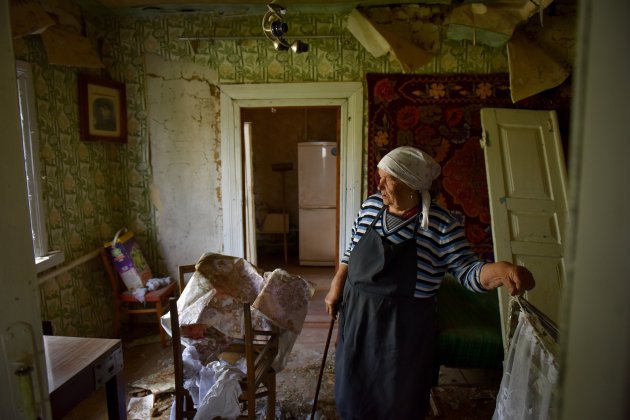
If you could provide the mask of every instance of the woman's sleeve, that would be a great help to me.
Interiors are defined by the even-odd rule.
[[[349,261],[349,257],[351,252],[361,236],[358,230],[359,222],[361,218],[361,214],[363,210],[363,204],[361,209],[358,215],[355,219],[352,226],[351,233],[351,237],[345,251],[340,259],[340,263],[347,265]]]
[[[447,271],[451,274],[466,288],[475,292],[484,292],[487,290],[480,284],[480,276],[481,268],[487,263],[478,254],[474,252],[470,244],[465,235],[464,226],[457,222],[450,226],[448,234],[448,245],[449,251],[446,258],[447,266]]]

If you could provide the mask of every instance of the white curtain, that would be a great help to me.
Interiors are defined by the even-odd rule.
[[[517,324],[509,344],[508,353],[504,363],[503,375],[497,398],[497,402],[493,420],[541,420],[554,418],[554,410],[553,403],[558,377],[556,331],[550,332],[549,327],[549,321],[541,314],[521,299],[516,301],[519,308]]]

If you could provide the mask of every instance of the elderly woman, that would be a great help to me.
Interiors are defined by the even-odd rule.
[[[483,292],[504,285],[512,296],[534,287],[534,280],[528,269],[506,262],[491,263],[481,260],[472,250],[465,237],[463,226],[446,210],[431,200],[429,189],[440,172],[440,167],[429,155],[414,147],[400,147],[388,153],[378,164],[379,193],[371,196],[363,203],[352,230],[352,237],[325,300],[327,311],[333,317],[339,312],[339,333],[336,350],[335,381],[335,397],[339,413],[343,419],[422,419],[428,411],[435,331],[436,295],[445,272],[449,272],[465,287],[476,292]]]

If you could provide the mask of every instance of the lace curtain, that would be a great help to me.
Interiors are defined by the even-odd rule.
[[[508,353],[504,365],[503,375],[498,394],[496,408],[492,420],[542,420],[554,418],[554,408],[553,403],[558,381],[557,348],[557,329],[547,318],[524,299],[520,298],[512,300],[512,316],[518,314],[518,321],[510,340]]]

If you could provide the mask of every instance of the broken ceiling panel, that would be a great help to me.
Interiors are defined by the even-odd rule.
[[[448,26],[446,36],[450,39],[459,41],[466,40],[494,47],[502,47],[508,42],[517,26],[525,22],[534,15],[539,16],[542,21],[542,11],[554,0],[540,0],[540,6],[528,0],[503,0],[491,2],[466,3],[454,8],[449,14],[446,20]]]
[[[446,33],[447,38],[458,41],[467,40],[477,44],[477,43],[494,47],[501,47],[505,45],[512,35],[515,28],[519,21],[511,14],[499,9],[487,9],[484,13],[480,14],[475,12],[470,5],[464,5],[454,9],[448,17],[447,20],[448,27]]]
[[[42,39],[47,55],[49,64],[55,64],[87,68],[103,68],[104,66],[100,58],[93,49],[89,39],[58,27],[51,27],[42,33]]]
[[[14,39],[30,35],[41,35],[43,44],[50,64],[57,64],[77,67],[92,68],[104,68],[100,58],[93,48],[88,38],[81,35],[83,31],[81,10],[75,1],[68,0],[11,0],[11,22]]]
[[[83,29],[81,9],[76,1],[70,0],[43,0],[42,3],[44,8],[54,19],[57,25],[71,27],[80,33]]]
[[[416,70],[429,62],[435,56],[440,39],[441,8],[414,5],[397,6],[355,9],[349,14],[347,28],[363,46],[368,51],[376,58],[388,53],[400,63],[404,70],[408,72]],[[435,23],[436,19],[439,23]]]
[[[45,10],[40,1],[36,0],[12,0],[10,6],[11,24],[12,34],[14,38],[19,38],[27,35],[40,34],[48,28],[56,23],[51,16]]]
[[[539,47],[567,68],[572,68],[575,59],[576,39],[576,26],[577,4],[573,4],[561,3],[556,0],[547,10],[544,19],[544,26],[541,26],[538,19],[533,18],[525,25],[519,28],[519,32],[521,31]]]
[[[554,58],[538,47],[534,41],[530,40],[521,33],[517,32],[507,44],[508,54],[510,81],[510,88],[512,100],[515,103],[523,99],[557,86],[566,80],[570,73],[565,67]]]
[[[376,30],[382,34],[390,47],[390,52],[394,58],[398,60],[403,68],[407,72],[411,72],[421,67],[429,62],[435,55],[411,42],[402,34],[396,32],[394,28],[383,25],[374,24]]]
[[[352,34],[371,55],[377,58],[389,52],[390,47],[387,41],[371,23],[356,9],[355,9],[350,12],[347,20],[346,27]]]

